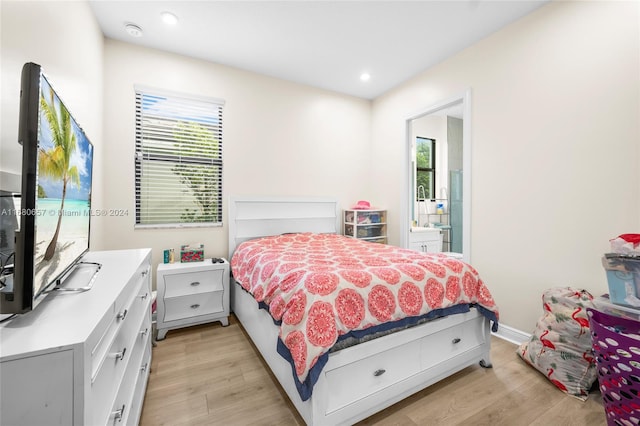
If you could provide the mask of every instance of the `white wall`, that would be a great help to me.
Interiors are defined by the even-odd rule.
[[[18,117],[20,93],[20,81],[22,66],[27,62],[34,62],[41,65],[49,80],[94,145],[98,160],[94,164],[94,176],[98,186],[94,188],[94,196],[100,194],[102,166],[99,160],[102,149],[102,126],[103,36],[88,5],[83,2],[51,1],[1,1],[0,6],[0,70],[1,92],[0,127],[0,176],[3,180],[0,185],[12,183],[7,175],[20,175],[22,148],[17,141]]]
[[[336,197],[342,206],[348,206],[360,199],[366,199],[370,162],[370,102],[276,79],[220,65],[111,40],[105,42],[105,71],[104,136],[105,144],[104,161],[110,165],[105,174],[105,193],[96,208],[129,209],[129,217],[106,217],[103,224],[108,230],[99,244],[102,248],[152,247],[154,263],[162,262],[162,249],[174,247],[177,251],[181,244],[196,242],[205,243],[205,256],[227,256],[228,233],[226,204],[223,215],[224,227],[187,229],[135,229],[134,190],[135,106],[134,85],[138,84],[178,92],[225,99],[223,123],[224,172],[223,179],[224,202],[234,195]]]
[[[500,306],[502,323],[530,333],[542,312],[541,295],[545,289],[557,286],[576,286],[598,295],[608,291],[600,258],[609,248],[609,239],[625,232],[640,232],[640,46],[638,2],[553,2],[405,83],[374,101],[372,111],[372,143],[374,168],[371,181],[386,181],[379,194],[391,208],[389,216],[399,216],[404,175],[404,119],[418,111],[472,89],[472,201],[471,258]],[[400,224],[397,220],[389,228],[392,243],[399,241]]]

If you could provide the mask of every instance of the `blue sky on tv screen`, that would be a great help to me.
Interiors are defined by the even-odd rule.
[[[79,187],[75,184],[69,182],[67,186],[66,199],[86,200],[90,199],[92,172],[93,148],[85,134],[72,117],[71,120],[76,139],[76,149],[72,154],[70,160],[70,167],[77,166],[80,183]],[[43,111],[40,109],[39,142],[39,149],[46,151],[54,148],[54,143],[51,129]],[[44,190],[47,198],[62,198],[62,181],[43,176],[39,174],[38,179],[38,183]],[[41,93],[45,94],[45,99],[50,100],[49,94],[50,86],[45,78],[41,76]],[[54,90],[54,100],[56,113],[60,114],[60,108],[66,108]]]

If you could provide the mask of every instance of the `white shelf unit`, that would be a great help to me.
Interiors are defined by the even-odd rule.
[[[10,425],[136,425],[139,421],[151,363],[151,320],[150,249],[89,252],[82,260],[102,264],[91,289],[85,292],[52,292],[32,311],[14,318],[0,325],[0,414],[0,423]],[[68,288],[84,287],[92,273],[91,266],[79,266],[62,285]]]
[[[163,340],[169,330],[216,321],[220,321],[223,326],[227,326],[228,322],[230,298],[229,285],[230,274],[228,261],[223,259],[223,263],[213,263],[211,258],[200,262],[162,264],[158,265],[156,277],[157,291],[157,340]]]
[[[350,237],[378,243],[387,243],[387,211],[379,209],[362,210],[352,209],[343,210],[343,234]]]

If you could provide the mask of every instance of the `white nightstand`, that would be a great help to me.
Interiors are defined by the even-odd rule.
[[[225,259],[223,263],[213,263],[211,258],[202,262],[163,264],[158,265],[156,278],[157,282],[157,340],[164,339],[168,330],[180,328],[209,322],[220,321],[224,327],[228,325],[229,307],[229,264]]]

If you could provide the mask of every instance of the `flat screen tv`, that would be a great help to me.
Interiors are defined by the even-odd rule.
[[[33,309],[50,289],[61,285],[62,280],[70,273],[89,249],[93,152],[93,146],[47,79],[39,65],[27,62],[22,68],[18,136],[18,141],[22,146],[22,168],[19,216],[19,229],[15,234],[15,246],[12,282],[7,277],[4,288],[0,292],[0,314],[24,313]]]

